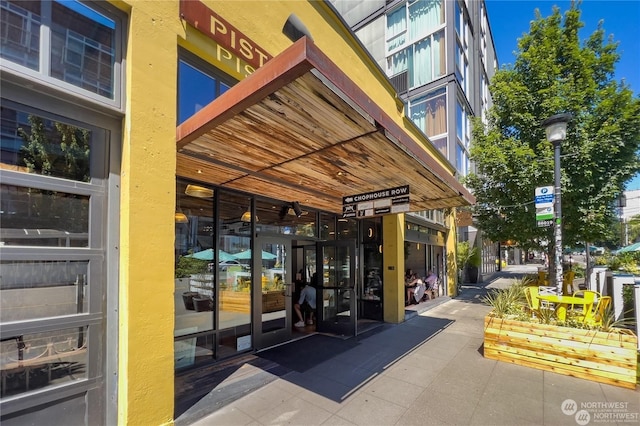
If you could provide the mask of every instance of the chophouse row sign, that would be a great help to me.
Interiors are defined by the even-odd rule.
[[[388,214],[394,214],[409,211],[410,201],[409,185],[404,186],[365,193],[343,197],[343,218],[367,217]]]

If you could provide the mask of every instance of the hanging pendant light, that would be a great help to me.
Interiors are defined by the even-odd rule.
[[[188,218],[185,214],[180,211],[176,211],[175,214],[175,223],[179,223],[181,224],[188,223]]]

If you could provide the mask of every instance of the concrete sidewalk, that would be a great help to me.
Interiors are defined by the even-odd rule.
[[[486,359],[482,355],[484,315],[491,309],[480,301],[488,289],[508,286],[513,278],[537,271],[537,265],[509,267],[484,283],[465,287],[460,297],[427,307],[400,325],[386,324],[359,337],[345,340],[319,335],[256,354],[256,359],[231,372],[226,380],[241,392],[235,398],[226,394],[224,382],[175,420],[176,424],[211,425],[430,425],[584,425],[592,423],[640,424],[640,392]],[[257,380],[260,386],[247,386]]]

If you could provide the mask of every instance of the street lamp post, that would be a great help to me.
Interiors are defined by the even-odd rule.
[[[567,113],[562,113],[550,117],[542,122],[542,126],[545,130],[547,140],[554,145],[554,177],[555,183],[554,187],[555,209],[555,222],[554,226],[555,246],[555,266],[556,270],[555,279],[555,283],[559,293],[563,292],[562,235],[561,187],[560,149],[562,141],[566,139],[566,133],[567,123],[572,119],[572,115]]]

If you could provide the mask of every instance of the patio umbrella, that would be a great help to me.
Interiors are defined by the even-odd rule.
[[[235,259],[242,260],[247,260],[251,258],[251,250],[247,250],[234,254],[235,258]],[[271,260],[276,259],[277,255],[267,252],[263,250],[262,253],[262,259],[265,260]]]
[[[640,251],[640,242],[637,242],[630,245],[624,247],[618,250],[617,253],[631,252]]]
[[[213,249],[212,248],[204,250],[185,256],[186,257],[191,257],[202,260],[209,260],[209,261],[213,260]],[[236,258],[235,256],[222,250],[218,250],[218,261],[226,261],[235,260]]]

